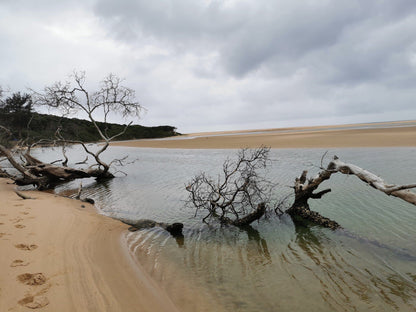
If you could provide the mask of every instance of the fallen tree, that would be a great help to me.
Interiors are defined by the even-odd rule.
[[[237,160],[228,159],[224,162],[221,176],[216,180],[204,173],[197,175],[187,185],[186,189],[189,193],[188,200],[188,204],[196,208],[196,213],[202,210],[206,213],[203,219],[204,223],[211,218],[217,219],[222,223],[241,227],[248,225],[262,217],[266,211],[266,204],[270,202],[272,192],[273,184],[258,172],[265,169],[269,161],[269,154],[270,148],[262,147],[254,150],[244,149],[238,151]]]
[[[317,212],[310,210],[308,199],[318,199],[327,193],[332,189],[327,189],[317,192],[315,192],[322,182],[329,180],[333,173],[339,173],[356,176],[368,185],[384,193],[389,196],[397,197],[416,206],[416,194],[408,190],[416,187],[416,184],[401,185],[389,184],[380,177],[368,171],[353,164],[343,162],[335,155],[333,159],[321,172],[319,172],[315,178],[307,179],[307,171],[303,171],[300,177],[295,180],[294,193],[295,191],[295,199],[293,204],[286,212],[293,217],[300,217],[315,223],[332,229],[336,229],[340,227],[338,223],[322,216]]]
[[[64,115],[82,112],[91,122],[102,140],[100,145],[96,145],[97,150],[94,150],[82,141],[66,140],[58,129],[55,134],[55,138],[41,140],[28,146],[17,146],[18,148],[9,148],[0,144],[0,152],[19,173],[10,177],[19,185],[35,185],[38,189],[52,188],[58,184],[80,178],[93,177],[99,179],[107,179],[115,176],[109,170],[114,163],[122,164],[124,159],[116,159],[110,162],[103,161],[101,157],[113,140],[124,134],[132,122],[124,126],[120,132],[110,135],[107,126],[108,117],[112,114],[120,114],[124,117],[138,117],[143,107],[135,99],[134,91],[121,85],[121,79],[111,74],[104,79],[99,90],[92,93],[87,91],[85,87],[85,73],[73,73],[72,80],[64,83],[58,82],[51,86],[47,87],[41,92],[33,92],[33,101],[35,105],[48,107],[59,110]],[[31,155],[31,150],[37,145],[61,146],[64,159],[62,166],[46,163]],[[66,153],[66,147],[71,144],[80,144],[86,154],[92,156],[94,163],[87,168],[71,168],[67,166],[68,160]],[[100,123],[97,121],[100,117],[104,120]]]
[[[262,147],[258,149],[252,150],[243,149],[239,151],[237,161],[225,160],[223,167],[223,176],[216,181],[204,173],[199,174],[190,182],[186,188],[189,193],[188,202],[196,209],[196,213],[201,210],[206,211],[203,221],[213,217],[223,223],[243,227],[264,216],[268,205],[270,206],[273,190],[276,186],[258,174],[258,170],[265,168],[269,160],[269,148]],[[390,196],[397,197],[416,206],[416,193],[411,192],[410,188],[415,188],[416,184],[401,185],[389,184],[376,175],[353,164],[345,163],[335,156],[325,169],[321,163],[321,171],[313,178],[307,178],[308,171],[303,171],[300,177],[296,178],[294,185],[294,201],[288,210],[282,211],[278,205],[273,209],[277,214],[288,213],[294,221],[305,220],[334,230],[341,227],[337,222],[323,216],[317,212],[310,209],[308,199],[319,199],[332,190],[328,188],[320,191],[318,189],[323,182],[330,179],[333,174],[338,173],[356,176],[368,185]],[[268,208],[272,210],[273,206]]]
[[[155,227],[160,227],[169,232],[172,236],[177,237],[183,237],[182,228],[183,230],[183,224],[181,223],[171,223],[157,222],[153,220],[148,219],[132,220],[121,218],[117,219],[119,220],[126,224],[131,226],[128,231],[132,231],[132,232],[144,229],[147,229]]]

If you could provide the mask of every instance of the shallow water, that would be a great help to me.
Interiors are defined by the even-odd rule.
[[[372,189],[353,176],[335,175],[324,186],[332,187],[332,192],[320,199],[311,202],[311,208],[343,225],[344,230],[335,232],[327,229],[295,225],[289,217],[270,215],[247,230],[203,224],[200,216],[194,217],[194,212],[183,204],[186,197],[185,186],[192,176],[203,170],[215,177],[225,158],[234,154],[234,150],[183,150],[112,147],[107,158],[120,157],[126,154],[137,161],[120,169],[129,174],[99,185],[92,181],[84,181],[85,196],[93,197],[102,213],[110,216],[134,219],[149,218],[159,221],[184,223],[184,240],[176,240],[161,228],[156,228],[127,233],[128,247],[154,278],[159,281],[178,306],[188,311],[416,311],[416,207]],[[334,149],[329,151],[330,155],[338,155],[343,161],[353,163],[382,176],[387,182],[404,184],[415,181],[416,148],[374,148],[370,149]],[[324,149],[273,149],[270,154],[274,160],[268,173],[269,178],[279,183],[277,191],[282,197],[292,191],[289,187],[305,168],[316,174]],[[77,183],[57,190],[62,192],[77,187]],[[77,155],[76,147],[69,152]]]

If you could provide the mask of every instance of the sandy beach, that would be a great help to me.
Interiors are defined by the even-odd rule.
[[[29,311],[33,309],[44,311],[176,311],[175,306],[158,286],[130,256],[121,242],[127,230],[127,226],[118,221],[98,214],[91,205],[74,200],[40,192],[23,192],[36,199],[23,200],[14,193],[14,185],[9,184],[10,180],[0,179],[0,293],[0,311]]]
[[[385,147],[416,146],[416,125],[414,121],[408,121],[406,122],[388,122],[384,123],[326,126],[269,129],[241,131],[195,133],[184,135],[169,139],[123,141],[111,143],[115,146],[146,147],[157,148],[213,149],[242,148],[254,148],[264,145],[273,148],[323,148],[346,147]]]

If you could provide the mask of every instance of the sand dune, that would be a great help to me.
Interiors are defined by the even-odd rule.
[[[263,145],[275,148],[322,148],[345,147],[385,147],[416,146],[416,123],[413,121],[405,122],[392,122],[386,123],[327,126],[271,129],[240,131],[196,133],[163,140],[142,140],[114,142],[112,145],[136,147],[169,148],[180,148],[193,149],[216,148],[220,149],[231,148],[254,148]]]

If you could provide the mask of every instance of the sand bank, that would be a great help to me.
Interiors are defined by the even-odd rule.
[[[25,192],[36,199],[23,200],[13,192],[14,186],[6,183],[8,179],[0,179],[0,311],[28,311],[36,307],[43,311],[176,311],[175,307],[165,294],[143,270],[140,266],[134,265],[131,258],[120,242],[126,232],[127,226],[113,219],[97,214],[90,205],[73,200],[39,192]]]
[[[269,129],[244,131],[214,132],[184,135],[173,139],[157,140],[142,140],[114,142],[112,145],[139,147],[166,148],[184,148],[188,149],[209,148],[216,148],[220,149],[231,148],[254,148],[263,145],[275,148],[324,148],[347,147],[387,147],[416,146],[416,127],[413,122],[393,122],[391,123],[378,123],[376,127],[371,128],[374,124],[343,125],[333,126],[307,127],[276,129]]]

